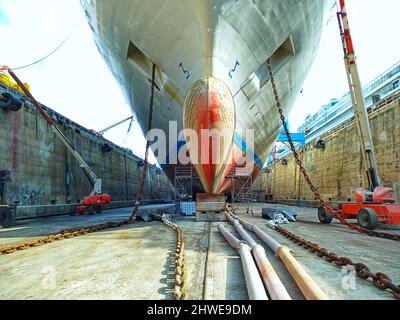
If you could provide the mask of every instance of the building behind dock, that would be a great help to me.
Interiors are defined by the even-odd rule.
[[[323,134],[336,127],[345,121],[348,120],[354,116],[353,108],[349,92],[339,99],[333,99],[327,104],[321,107],[321,108],[316,114],[307,116],[306,120],[297,131],[306,134],[306,142],[310,142],[318,138]],[[396,91],[400,89],[400,61],[379,76],[365,86],[364,85],[363,91],[366,107],[371,111],[380,106],[380,103],[385,103],[385,100],[389,97]]]

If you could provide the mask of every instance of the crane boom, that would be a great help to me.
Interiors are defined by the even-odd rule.
[[[77,160],[80,166],[89,180],[93,188],[93,189],[90,195],[92,196],[102,194],[102,180],[97,177],[96,175],[86,162],[80,155],[62,132],[55,123],[53,119],[49,116],[42,106],[39,104],[19,78],[17,77],[13,71],[8,68],[1,68],[6,69],[22,90],[31,100],[35,106],[38,111],[50,126],[59,139],[63,142],[66,147]]]
[[[337,15],[341,34],[344,53],[344,57],[347,75],[352,103],[355,116],[355,121],[359,138],[360,138],[363,156],[363,161],[367,169],[367,173],[370,183],[371,191],[380,186],[381,182],[378,174],[377,163],[368,114],[366,107],[357,65],[355,53],[348,20],[345,2],[345,0],[339,0],[340,6],[340,10]]]
[[[113,128],[116,127],[125,122],[131,120],[132,123],[133,119],[133,116],[131,116],[114,124],[106,128],[101,130],[100,132],[99,130],[99,134],[101,135]],[[128,131],[130,130],[131,125],[130,123]]]

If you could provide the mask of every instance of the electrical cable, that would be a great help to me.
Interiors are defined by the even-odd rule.
[[[9,69],[13,70],[18,70],[23,69],[34,66],[44,61],[50,57],[58,51],[70,38],[82,22],[78,22],[74,27],[72,30],[57,47],[48,54],[40,59],[33,62],[29,64],[17,67],[13,67]]]

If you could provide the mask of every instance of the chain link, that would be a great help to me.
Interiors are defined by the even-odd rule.
[[[141,179],[140,187],[136,202],[135,201],[135,206],[131,215],[129,216],[128,221],[129,223],[136,219],[136,215],[138,211],[141,202],[141,198],[144,190],[144,186],[146,179],[148,163],[148,158],[150,146],[150,142],[149,139],[146,139],[146,144],[144,164]],[[153,63],[152,70],[152,77],[151,94],[149,114],[148,121],[147,132],[149,132],[152,128],[153,109],[154,103],[154,94],[156,85],[155,80],[156,65],[157,64]]]
[[[53,242],[76,237],[103,230],[112,228],[116,228],[129,223],[126,219],[125,221],[112,222],[108,222],[100,224],[84,227],[79,228],[67,229],[62,230],[57,233],[49,235],[45,237],[40,238],[36,240],[26,242],[14,245],[7,246],[0,249],[0,255],[6,254],[10,254],[15,252],[25,250],[34,247],[38,247]]]
[[[321,248],[319,244],[312,243],[298,236],[279,226],[275,226],[274,229],[275,230],[291,241],[313,253],[322,258],[326,259],[327,261],[335,263],[339,267],[349,266],[353,266],[358,277],[365,280],[372,279],[374,285],[378,288],[382,290],[389,290],[393,294],[395,298],[400,299],[400,286],[395,285],[390,278],[385,274],[380,272],[376,273],[372,273],[366,265],[362,263],[355,263],[347,257],[338,257],[336,253],[330,252],[325,248]]]
[[[393,240],[400,241],[400,236],[393,234],[368,230],[361,227],[353,224],[349,222],[345,219],[339,214],[335,212],[333,208],[324,200],[312,181],[307,172],[301,160],[291,137],[283,111],[277,89],[270,59],[267,60],[269,76],[270,76],[273,92],[277,109],[278,110],[285,134],[286,135],[292,152],[300,171],[303,175],[312,192],[314,193],[315,199],[319,201],[322,207],[323,207],[335,218],[339,220],[341,224],[345,225],[351,229],[356,231],[360,233],[366,234],[370,236]]]
[[[165,224],[175,230],[176,234],[176,250],[174,264],[175,279],[174,296],[176,300],[183,300],[187,297],[188,284],[187,279],[188,273],[185,258],[183,233],[180,227],[172,222],[169,215],[163,214],[162,219]]]

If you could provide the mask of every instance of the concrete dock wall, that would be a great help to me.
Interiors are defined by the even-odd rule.
[[[368,185],[362,164],[362,155],[355,125],[353,121],[349,121],[331,132],[327,133],[321,137],[326,143],[326,149],[316,149],[312,143],[308,144],[299,150],[300,157],[304,164],[311,178],[324,198],[329,201],[347,201],[354,200],[354,192],[357,187]],[[400,98],[393,101],[370,113],[370,121],[378,162],[378,168],[380,176],[384,185],[393,188],[397,191],[398,200],[400,203]],[[299,171],[294,158],[292,154],[275,162],[269,168],[269,173],[261,173],[254,186],[254,190],[262,190],[257,193],[262,194],[264,198],[283,203],[317,205],[317,202],[313,201],[314,197],[302,175]]]
[[[5,194],[5,202],[11,204],[17,201],[26,215],[30,216],[35,212],[45,214],[48,210],[43,208],[49,205],[55,206],[51,209],[61,208],[66,204],[78,203],[81,198],[88,195],[91,191],[91,186],[75,158],[69,152],[32,105],[26,101],[23,108],[17,112],[8,112],[0,110],[0,170],[11,170],[11,181],[7,183],[7,190]],[[110,194],[113,201],[124,201],[130,203],[134,200],[139,189],[140,178],[143,168],[143,161],[130,151],[115,145],[48,108],[59,127],[94,171],[103,180],[103,192]],[[144,202],[158,202],[172,199],[173,188],[165,175],[156,166],[150,166],[143,196]],[[104,143],[108,143],[113,149],[109,152],[104,152],[102,147]],[[43,206],[35,209],[29,208],[33,206]],[[6,88],[0,86],[0,93]]]

